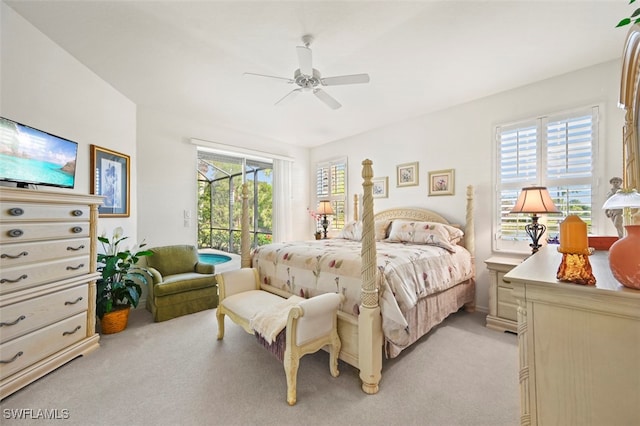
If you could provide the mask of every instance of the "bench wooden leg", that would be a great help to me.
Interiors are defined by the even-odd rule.
[[[217,338],[218,340],[222,340],[224,336],[225,329],[224,328],[224,320],[225,314],[218,308],[216,312],[217,321],[218,325],[218,331]]]
[[[296,402],[297,384],[297,374],[299,366],[299,358],[293,355],[291,351],[289,349],[285,350],[283,363],[286,376],[287,384],[287,401],[290,406],[294,406]]]
[[[338,366],[338,357],[340,352],[341,346],[341,342],[337,332],[336,333],[332,333],[330,347],[330,372],[333,377],[338,377],[339,373]]]

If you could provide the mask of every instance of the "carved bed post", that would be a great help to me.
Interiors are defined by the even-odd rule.
[[[247,268],[251,267],[251,248],[249,228],[248,199],[248,185],[246,181],[242,185],[242,203],[241,226],[241,268]]]
[[[466,193],[466,211],[464,237],[465,248],[470,252],[472,259],[473,276],[475,281],[476,273],[475,250],[474,212],[474,189],[473,185],[468,185]],[[475,300],[465,304],[465,310],[468,312],[475,312]]]
[[[362,280],[360,312],[358,317],[359,339],[359,365],[363,391],[368,394],[374,394],[378,392],[382,366],[382,330],[380,309],[378,301],[379,293],[377,286],[377,277],[378,271],[375,238],[372,186],[373,171],[371,160],[365,159],[362,163],[363,191],[363,212],[362,217],[363,227],[361,255],[362,259]]]

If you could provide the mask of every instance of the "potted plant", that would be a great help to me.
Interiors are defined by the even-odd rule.
[[[130,307],[137,307],[142,291],[139,283],[148,284],[144,269],[136,265],[140,257],[149,256],[154,253],[150,250],[142,250],[144,243],[132,249],[121,250],[119,246],[127,237],[122,235],[124,230],[120,227],[116,227],[113,232],[111,240],[104,235],[98,237],[103,249],[103,253],[98,253],[97,258],[98,265],[97,269],[102,275],[97,281],[96,298],[96,313],[100,321],[102,333],[106,334],[115,333],[126,329]]]

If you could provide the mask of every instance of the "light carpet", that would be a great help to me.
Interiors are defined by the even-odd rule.
[[[340,377],[334,378],[329,373],[329,354],[323,351],[301,358],[297,383],[297,404],[291,407],[286,404],[286,381],[282,364],[259,344],[257,340],[227,318],[225,338],[221,341],[216,340],[217,326],[214,309],[154,324],[150,312],[139,309],[132,311],[128,329],[121,333],[101,336],[101,348],[86,356],[80,357],[6,398],[0,404],[2,426],[35,424],[40,425],[305,425],[517,425],[519,421],[519,401],[517,336],[484,328],[485,314],[459,311],[396,358],[384,361],[379,394],[367,395],[361,391],[358,370],[340,361]],[[15,420],[20,413],[33,417],[39,410],[53,410],[66,419],[46,420],[40,418]]]

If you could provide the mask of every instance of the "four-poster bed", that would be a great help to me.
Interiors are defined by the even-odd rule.
[[[359,369],[363,391],[371,395],[377,392],[381,376],[383,352],[389,357],[394,357],[462,306],[473,311],[475,296],[474,237],[473,220],[473,187],[467,187],[466,223],[462,234],[442,216],[429,210],[416,208],[401,208],[387,210],[374,214],[372,187],[373,170],[371,160],[364,160],[362,164],[363,190],[362,232],[352,239],[343,232],[340,239],[274,244],[259,247],[251,254],[249,244],[247,220],[247,196],[243,193],[243,214],[241,266],[256,268],[259,272],[261,289],[286,297],[293,295],[309,297],[328,292],[342,293],[346,301],[338,313],[338,331],[342,344],[339,358]],[[411,240],[418,235],[427,235],[429,242]]]

